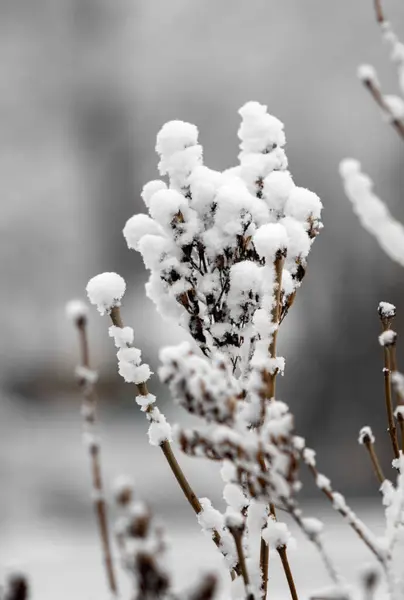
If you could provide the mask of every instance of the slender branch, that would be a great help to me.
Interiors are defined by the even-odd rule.
[[[277,548],[278,553],[280,557],[290,590],[291,596],[293,600],[298,600],[298,597],[294,580],[292,572],[289,563],[286,548],[286,546],[282,546]]]
[[[379,24],[383,24],[385,21],[385,19],[382,7],[381,0],[374,0],[374,5],[376,16],[377,21]]]
[[[390,354],[389,347],[385,345],[383,346],[384,362],[384,367],[383,371],[384,379],[385,402],[388,422],[388,431],[390,438],[394,456],[395,458],[399,458],[399,448],[395,423],[393,405],[392,399]],[[389,323],[385,319],[381,318],[383,331],[387,331],[389,327]]]
[[[181,468],[176,458],[169,441],[165,440],[159,445],[167,461],[169,466],[186,498],[195,513],[198,514],[202,511],[202,507],[198,498]],[[115,327],[123,328],[124,326],[119,307],[112,307],[110,314],[111,321]],[[146,382],[135,384],[138,394],[144,396],[148,396],[149,392]],[[212,539],[221,552],[221,536],[217,530],[213,530]],[[151,405],[146,409],[146,413],[153,410]],[[233,570],[231,573],[232,579],[236,578]],[[237,572],[237,568],[234,570]]]
[[[370,441],[364,441],[365,446],[368,451],[372,464],[377,479],[380,484],[386,480],[377,455],[374,446],[374,444]]]
[[[107,508],[104,496],[103,487],[101,465],[100,449],[99,442],[95,440],[93,433],[96,421],[96,409],[98,402],[96,391],[93,382],[89,381],[83,377],[78,381],[83,393],[83,402],[82,413],[85,426],[90,436],[90,442],[88,446],[90,461],[92,480],[92,485],[94,494],[94,508],[98,525],[107,579],[110,590],[113,595],[117,595],[118,590],[112,555],[108,524]],[[79,333],[81,365],[82,368],[90,371],[90,358],[87,331],[87,321],[84,316],[76,321],[77,328]]]

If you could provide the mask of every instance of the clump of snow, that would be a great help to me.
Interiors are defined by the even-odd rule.
[[[391,259],[404,266],[404,228],[402,224],[393,218],[388,209],[381,199],[376,196],[372,189],[373,183],[370,178],[361,171],[361,166],[359,162],[351,159],[346,159],[340,163],[340,173],[343,180],[345,192],[353,207],[354,212],[358,215],[360,221],[364,228],[368,231],[375,237],[382,248]]]
[[[126,284],[124,279],[116,273],[112,272],[107,272],[98,275],[89,280],[86,289],[88,297],[91,303],[96,306],[101,315],[107,313],[109,314],[112,308],[116,307],[121,305],[121,301],[126,289]]]
[[[149,440],[150,444],[154,446],[158,446],[167,441],[170,442],[172,441],[172,430],[171,426],[167,421],[165,417],[159,410],[156,406],[151,411],[147,412],[147,417],[150,422],[150,425],[148,431]]]
[[[380,335],[378,339],[381,346],[386,347],[394,345],[396,342],[397,337],[397,333],[395,331],[391,330],[387,330],[380,334]]]
[[[111,326],[109,329],[109,336],[114,338],[115,346],[118,348],[124,348],[132,344],[134,340],[134,332],[133,328],[126,326],[122,328],[121,327]]]
[[[89,309],[87,304],[81,300],[70,300],[66,305],[65,310],[67,318],[74,323],[78,324],[87,318]]]
[[[359,79],[363,82],[370,82],[378,86],[378,82],[377,75],[376,71],[372,65],[364,64],[363,64],[359,66],[357,73]]]
[[[75,376],[79,381],[84,382],[88,385],[93,385],[97,382],[98,378],[98,372],[82,365],[78,365],[75,369]]]
[[[387,302],[380,302],[378,306],[378,311],[381,318],[388,319],[394,318],[396,315],[396,309],[395,305],[392,304]]]

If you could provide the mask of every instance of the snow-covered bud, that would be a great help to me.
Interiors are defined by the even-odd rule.
[[[380,334],[380,335],[378,339],[381,346],[385,347],[394,346],[396,342],[397,337],[397,333],[394,331],[390,329],[389,329]]]
[[[285,215],[293,217],[298,221],[303,222],[301,223],[307,222],[311,219],[315,221],[319,221],[321,217],[321,213],[323,206],[317,194],[305,188],[294,186],[290,193],[285,206]]]
[[[235,533],[239,533],[243,531],[245,526],[245,522],[243,517],[241,513],[233,508],[229,507],[226,510],[224,517],[224,524],[231,532]]]
[[[238,484],[234,483],[227,483],[224,488],[223,493],[223,497],[229,506],[233,509],[239,512],[245,508],[249,505],[249,501],[244,494],[242,488]]]
[[[70,300],[66,305],[65,310],[67,318],[76,325],[79,326],[84,325],[87,318],[89,309],[87,304],[80,300]]]
[[[136,214],[127,221],[123,230],[123,234],[127,243],[129,249],[139,250],[139,242],[142,237],[147,234],[156,235],[162,235],[163,231],[156,221],[144,214]]]
[[[375,442],[375,438],[373,434],[372,429],[368,426],[366,426],[361,428],[358,439],[359,444],[363,445],[374,444]]]
[[[375,589],[378,585],[380,581],[381,575],[379,568],[373,564],[362,566],[360,574],[360,578],[367,597],[373,597]]]
[[[285,143],[285,135],[283,129],[283,123],[275,117],[267,113],[267,106],[251,100],[238,110],[242,118],[242,122],[238,132],[238,136],[241,140],[240,147],[242,151],[250,153],[261,153],[268,152],[277,146],[282,147]]]
[[[253,242],[257,252],[260,257],[265,258],[266,262],[269,263],[274,262],[278,253],[284,254],[286,252],[288,245],[288,237],[287,232],[284,226],[278,223],[268,223],[258,228],[253,237]]]
[[[149,431],[148,429],[149,443],[153,446],[157,446],[161,445],[164,441],[172,442],[172,430],[171,426],[167,421],[165,417],[159,410],[156,406],[152,410],[147,413],[147,417],[150,422]]]
[[[380,302],[378,306],[378,311],[379,315],[382,320],[386,320],[393,319],[396,315],[396,309],[395,305],[392,304],[387,302]]]
[[[364,83],[371,83],[378,87],[379,84],[376,71],[373,66],[367,64],[363,64],[358,67],[357,74],[358,78]]]
[[[114,338],[115,346],[118,348],[124,348],[132,344],[134,340],[134,332],[133,328],[127,326],[122,328],[114,326],[109,326],[109,336]]]
[[[106,272],[96,276],[89,280],[86,289],[88,297],[91,303],[96,306],[101,315],[109,314],[112,308],[117,307],[121,305],[121,301],[126,289],[126,284],[124,279],[116,273],[112,272]]]
[[[302,519],[302,523],[305,533],[312,539],[313,539],[321,534],[324,528],[324,525],[319,519],[311,517],[307,517]]]
[[[87,367],[80,365],[75,368],[75,375],[80,384],[93,385],[97,382],[98,378],[98,372]]]
[[[394,95],[384,95],[383,98],[386,107],[389,113],[388,117],[389,117],[394,121],[400,121],[404,119],[404,103],[402,99],[398,96]]]
[[[202,507],[202,511],[197,515],[198,521],[202,529],[206,531],[221,530],[224,524],[224,518],[222,514],[216,509],[212,505],[211,501],[207,498],[200,498],[200,503]]]
[[[398,405],[395,410],[394,415],[398,422],[404,422],[404,405]]]
[[[160,190],[167,189],[167,185],[163,181],[159,180],[151,181],[144,185],[141,196],[146,206],[149,207],[150,205],[150,201],[153,195]]]
[[[125,475],[121,475],[114,480],[113,487],[113,494],[115,502],[120,506],[127,506],[133,501],[134,491],[134,484],[133,479]]]
[[[119,361],[118,365],[119,373],[124,379],[128,383],[134,383],[137,385],[147,382],[153,373],[150,369],[149,365],[145,363],[137,366],[132,363],[127,362],[123,361]]]
[[[291,535],[289,530],[286,524],[281,522],[276,521],[273,517],[269,517],[266,527],[262,531],[262,537],[271,549],[276,549],[284,547],[288,547],[287,546],[291,539]]]

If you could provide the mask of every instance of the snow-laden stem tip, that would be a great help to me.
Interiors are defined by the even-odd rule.
[[[95,434],[97,418],[96,414],[98,402],[98,398],[95,386],[96,374],[91,368],[89,344],[88,340],[86,311],[80,308],[79,303],[70,302],[65,309],[69,318],[75,315],[73,319],[79,335],[80,363],[76,371],[83,396],[82,412],[84,435],[89,454],[91,473],[94,509],[98,526],[108,585],[112,595],[116,596],[118,592],[117,580],[113,561],[108,522],[108,514],[104,494],[101,463],[100,443]]]

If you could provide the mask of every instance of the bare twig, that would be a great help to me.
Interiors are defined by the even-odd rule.
[[[172,472],[174,475],[185,497],[196,514],[198,514],[202,511],[202,507],[198,498],[181,468],[176,458],[169,441],[165,440],[159,445],[162,451]],[[116,306],[111,309],[110,316],[113,325],[120,328],[124,327],[119,307]],[[146,382],[135,385],[139,395],[148,396],[149,392]],[[221,538],[218,530],[213,530],[212,538],[217,547],[221,550]],[[146,409],[146,413],[152,411],[152,405]],[[231,573],[232,579],[236,578],[233,570]]]
[[[381,0],[374,0],[374,5],[377,22],[382,25],[385,21],[385,19],[382,7]]]
[[[390,437],[393,453],[395,458],[399,458],[399,448],[394,417],[394,412],[392,398],[391,373],[390,355],[389,346],[383,344],[384,366],[383,370],[384,380],[385,403],[388,422],[388,432]],[[381,321],[384,332],[388,330],[391,323],[381,315]]]
[[[100,447],[99,442],[95,439],[94,432],[96,421],[96,409],[98,402],[97,394],[92,380],[87,377],[83,376],[86,372],[91,373],[90,358],[87,331],[87,319],[83,316],[75,321],[79,333],[80,349],[80,363],[83,370],[79,375],[79,384],[82,390],[83,396],[82,416],[83,416],[85,427],[89,435],[88,451],[90,459],[93,493],[94,510],[96,515],[102,548],[107,579],[110,590],[113,595],[117,595],[118,590],[116,577],[112,555],[108,524],[107,508],[104,495],[101,466]]]
[[[369,454],[376,477],[380,485],[385,479],[377,454],[374,447],[374,443],[369,439],[362,441],[367,450]]]

